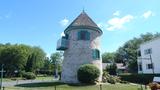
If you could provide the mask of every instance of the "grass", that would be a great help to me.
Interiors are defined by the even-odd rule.
[[[46,83],[41,83],[27,84],[23,84],[12,87],[6,87],[5,90],[55,90],[55,84],[56,86],[56,90],[100,90],[100,85],[81,85],[83,86],[77,85],[70,85],[62,83],[56,82],[48,82]],[[103,84],[102,86],[102,90],[139,90],[137,89],[141,87],[139,85],[123,84]]]
[[[41,81],[46,80],[53,80],[53,76],[45,76],[47,77],[43,76],[38,76],[38,78],[37,76],[35,80],[43,80]]]

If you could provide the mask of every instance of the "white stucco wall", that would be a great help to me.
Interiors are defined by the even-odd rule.
[[[139,71],[139,73],[143,73],[141,72],[148,74],[146,73],[150,74],[148,73],[152,74],[153,72],[153,70],[151,69],[147,69],[147,64],[151,64],[151,60],[149,59],[150,60],[144,59],[142,58],[150,58],[150,54],[145,55],[144,53],[146,52],[143,52],[147,49],[151,48],[152,50],[151,56],[153,65],[154,67],[154,73],[160,73],[160,38],[156,38],[156,39],[150,41],[142,44],[140,45],[141,57],[139,57],[143,59],[140,59],[137,61],[142,63],[142,71]]]
[[[83,30],[81,29],[77,29],[75,30],[71,30],[66,33],[69,35],[69,47],[68,49],[64,51],[64,58],[62,70],[62,74],[61,78],[62,82],[69,83],[78,83],[77,76],[77,71],[81,65],[86,64],[93,64],[98,67],[101,71],[101,76],[99,77],[99,81],[101,81],[102,75],[102,61],[101,56],[100,54],[100,59],[96,60],[95,61],[92,57],[92,49],[99,49],[100,51],[100,36],[101,34],[97,31],[86,29],[84,30],[88,30],[86,31],[90,32],[90,40],[84,41],[86,40],[77,40],[77,35],[78,31]]]

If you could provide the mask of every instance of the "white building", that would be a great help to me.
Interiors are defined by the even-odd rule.
[[[102,61],[100,53],[100,38],[102,34],[102,31],[84,11],[64,30],[65,36],[60,39],[57,44],[57,50],[63,50],[64,52],[64,57],[62,69],[61,81],[65,83],[77,83],[79,82],[77,78],[77,72],[80,66],[84,64],[92,64],[99,68],[101,72],[101,74],[99,77],[99,81],[101,81],[102,77]]]
[[[138,51],[138,73],[151,74],[155,74],[160,73],[160,37],[158,38],[154,38],[156,39],[151,40],[140,45],[140,47]]]

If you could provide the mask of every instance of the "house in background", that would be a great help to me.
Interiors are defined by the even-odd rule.
[[[116,63],[117,68],[117,72],[118,74],[127,72],[127,67],[122,63]],[[107,66],[109,66],[113,63],[102,63],[103,70],[105,70]]]
[[[144,43],[140,45],[140,48],[138,50],[138,55],[137,59],[138,67],[138,73],[141,74],[141,73],[146,74],[159,74],[160,72],[160,37],[159,37],[157,38],[156,38],[147,42]]]

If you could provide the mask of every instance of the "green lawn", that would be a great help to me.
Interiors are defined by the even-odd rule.
[[[56,86],[56,90],[100,90],[100,86],[98,85],[81,85],[83,86],[77,85],[69,85],[56,82],[50,82],[46,83],[42,83],[30,84],[26,84],[20,85],[13,87],[6,87],[5,90],[55,90],[55,84]],[[138,85],[122,84],[103,84],[102,86],[102,90],[139,90],[137,89],[141,87]]]
[[[53,76],[45,76],[47,77],[43,76],[38,76],[38,78],[37,76],[35,80],[53,80]]]

